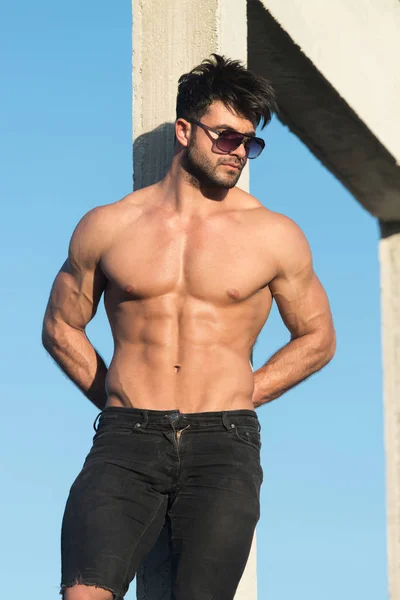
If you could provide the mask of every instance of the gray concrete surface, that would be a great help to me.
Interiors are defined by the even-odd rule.
[[[382,235],[379,251],[381,270],[385,422],[385,442],[387,461],[388,560],[390,600],[400,600],[400,249],[400,70],[398,66],[400,54],[400,3],[396,0],[341,0],[324,4],[316,0],[246,0],[204,0],[197,2],[186,0],[133,0],[134,184],[136,189],[160,179],[168,166],[172,152],[176,86],[178,77],[214,51],[246,61],[246,41],[248,67],[270,79],[276,90],[280,108],[279,117],[347,188],[365,209],[380,219]],[[170,600],[170,580],[168,550],[168,531],[164,530],[158,544],[138,574],[138,599],[143,600]],[[254,600],[256,596],[256,558],[253,550],[235,600]],[[248,170],[240,186],[248,189]]]
[[[374,104],[371,113],[371,90],[381,84],[381,64],[369,63],[369,76],[359,79],[360,66],[354,59],[355,49],[343,33],[347,28],[346,21],[341,26],[337,18],[329,21],[337,3],[319,3],[319,8],[312,12],[315,1],[283,3],[266,0],[248,0],[248,67],[269,78],[276,89],[280,108],[280,118],[310,149],[370,213],[385,221],[397,221],[400,217],[400,147],[385,135],[390,127],[400,145],[398,109],[400,105],[400,69],[395,67],[396,57],[389,54],[390,44],[387,50],[385,73],[389,65],[391,84],[380,89],[381,105]],[[375,36],[368,45],[368,34],[363,37],[365,46],[360,47],[356,55],[369,56],[375,51]],[[355,37],[362,28],[364,4],[359,4],[360,22],[354,33]],[[398,46],[397,63],[400,55],[400,35],[391,43]],[[328,37],[325,47],[325,31],[329,27],[335,32]],[[396,2],[393,12],[394,19],[399,13],[400,3]],[[375,129],[382,127],[382,135],[377,136],[371,127],[371,122]],[[349,10],[358,11],[354,2],[348,2]],[[383,111],[375,121],[371,118],[375,111]],[[392,96],[383,97],[385,88]],[[339,91],[335,86],[339,78],[341,83]],[[317,63],[321,68],[327,65],[325,71],[318,70]],[[390,143],[385,146],[382,140],[387,138]],[[344,60],[343,53],[348,54],[348,61]],[[357,80],[357,95],[353,90]],[[337,4],[343,8],[344,1]],[[267,8],[272,5],[272,14]],[[390,38],[392,28],[387,31]],[[360,96],[364,101],[358,104]]]
[[[383,388],[386,465],[386,497],[388,534],[387,538],[389,593],[390,600],[400,600],[400,594],[400,222],[395,223],[381,223],[381,232],[382,236],[379,249],[381,280],[382,340],[382,351],[384,382]]]
[[[204,0],[197,2],[178,0],[133,0],[133,152],[134,188],[138,189],[155,182],[163,177],[171,159],[173,150],[176,92],[178,77],[188,71],[214,52],[247,62],[247,50],[246,4],[244,0]],[[171,600],[171,579],[168,529],[165,527],[155,547],[137,573],[137,599],[142,600]],[[255,537],[249,559],[234,600],[256,600],[257,596]],[[247,166],[241,177],[239,186],[248,191],[249,175]]]
[[[400,162],[400,121],[396,118],[400,101],[400,72],[399,68],[400,46],[400,2],[396,0],[336,0],[332,2],[322,2],[318,0],[293,0],[286,2],[279,0],[262,0],[263,5],[280,24],[301,50],[330,83],[337,92],[352,108],[359,118],[390,153]]]
[[[248,67],[269,78],[277,91],[281,119],[349,190],[365,209],[379,218],[382,237],[379,248],[381,275],[382,340],[385,429],[388,569],[390,600],[400,600],[400,166],[400,68],[400,3],[396,0],[367,0],[361,3],[351,0],[322,3],[317,0],[293,0],[289,3],[276,0],[248,0]]]

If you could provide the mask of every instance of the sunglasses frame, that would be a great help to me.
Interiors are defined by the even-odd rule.
[[[206,125],[196,120],[188,120],[188,122],[199,126],[204,130],[209,130],[218,135],[218,138],[214,140],[219,150],[227,154],[239,148],[245,138],[247,138],[250,140],[255,140],[259,143],[260,147],[260,151],[256,156],[252,157],[247,156],[247,149],[246,154],[247,158],[251,160],[260,156],[265,147],[265,141],[261,138],[245,134],[240,133],[233,129],[224,129],[223,131],[219,131],[216,129]],[[231,132],[236,134],[242,138],[239,144],[234,148],[230,151],[226,151],[219,147],[218,142],[221,135],[226,132]]]

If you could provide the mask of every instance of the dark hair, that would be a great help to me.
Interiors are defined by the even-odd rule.
[[[275,93],[269,81],[247,69],[237,60],[232,60],[220,55],[213,53],[214,62],[211,58],[203,60],[201,64],[195,67],[188,73],[181,76],[178,82],[178,91],[176,109],[177,118],[192,119],[199,120],[207,111],[211,103],[215,101],[220,101],[250,121],[256,126],[263,120],[262,129],[270,122],[272,114],[277,108]]]

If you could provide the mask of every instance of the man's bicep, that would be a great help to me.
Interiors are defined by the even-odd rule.
[[[309,262],[304,268],[294,274],[280,274],[270,283],[270,288],[283,321],[290,332],[292,338],[315,332],[325,335],[333,328],[330,308],[328,299],[324,289],[313,269]]]
[[[101,240],[95,220],[96,216],[93,211],[83,217],[72,235],[69,247],[68,257],[59,272],[53,284],[46,312],[45,318],[61,324],[65,323],[74,328],[84,330],[89,321],[94,317],[102,294],[107,284],[107,280],[100,267],[99,261],[101,253]]]
[[[46,312],[46,318],[50,318],[54,321],[60,324],[64,323],[76,329],[84,330],[86,326],[95,315],[103,292],[106,286],[107,281],[98,264],[92,269],[81,269],[78,271],[72,268],[68,258],[57,275],[53,284]]]
[[[280,240],[284,240],[279,244],[277,256],[277,271],[276,276],[269,286],[276,301],[281,316],[292,337],[293,338],[316,332],[320,332],[322,336],[331,336],[332,321],[328,298],[323,287],[314,271],[311,249],[307,240],[301,229],[290,219],[284,218],[281,225]]]

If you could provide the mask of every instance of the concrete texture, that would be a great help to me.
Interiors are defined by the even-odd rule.
[[[370,213],[385,221],[396,221],[400,219],[400,121],[397,116],[400,103],[400,71],[397,66],[400,49],[400,3],[387,0],[357,3],[353,0],[343,0],[333,3],[322,3],[315,0],[284,2],[276,0],[248,0],[248,67],[270,79],[276,90],[280,109],[280,118],[338,178]]]
[[[368,211],[380,219],[382,237],[380,245],[382,327],[384,386],[385,436],[387,491],[387,533],[389,590],[390,600],[400,600],[400,258],[400,71],[398,67],[400,52],[400,3],[396,0],[367,0],[362,3],[351,0],[322,3],[315,0],[283,2],[276,0],[248,0],[248,67],[269,78],[276,89],[280,111],[279,117],[342,182]]]
[[[214,52],[247,62],[247,51],[246,2],[242,0],[203,0],[197,3],[190,0],[133,0],[133,140],[134,188],[138,189],[156,182],[163,177],[172,157],[173,149],[176,93],[178,77],[194,67]],[[171,600],[171,579],[168,529],[165,527],[155,547],[137,573],[137,596],[139,600]],[[256,600],[257,596],[255,540],[252,551],[234,600]],[[241,176],[240,187],[248,191],[249,180],[248,166]]]
[[[163,177],[172,157],[173,149],[176,94],[178,78],[214,52],[247,62],[246,3],[242,0],[210,0],[199,2],[176,0],[133,0],[133,90],[134,188],[138,189],[155,182]],[[248,167],[241,176],[240,187],[248,189],[249,182]]]
[[[293,0],[286,2],[279,0],[261,0],[263,4],[310,60],[354,111],[386,149],[400,162],[400,122],[397,117],[400,103],[400,72],[399,68],[400,46],[400,4],[398,0],[335,0],[335,2],[322,2],[318,0]]]
[[[382,350],[384,381],[383,391],[384,399],[385,425],[386,477],[387,535],[389,594],[390,600],[400,600],[400,594],[400,448],[400,222],[395,223],[381,223],[381,229],[382,237],[379,250],[381,271],[382,342]]]

